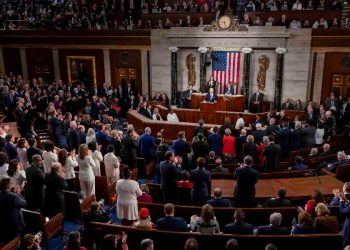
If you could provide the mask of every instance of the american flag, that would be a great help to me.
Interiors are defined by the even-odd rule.
[[[240,67],[240,51],[214,51],[212,54],[213,61],[212,64],[212,75],[215,81],[217,81],[217,93],[222,94],[224,91],[224,87],[226,83],[232,82],[237,83],[236,88],[236,94],[238,90],[239,75]]]

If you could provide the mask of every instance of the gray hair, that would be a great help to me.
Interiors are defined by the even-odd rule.
[[[296,121],[298,122],[295,122],[295,129],[301,128],[302,126],[300,121]]]
[[[268,136],[264,136],[263,138],[263,142],[264,144],[268,144],[270,142]]]
[[[231,134],[231,130],[228,128],[226,128],[225,131],[225,135],[230,135]]]
[[[256,125],[256,129],[259,130],[262,128],[262,124],[261,123],[257,123]]]
[[[280,213],[274,212],[276,213],[272,213],[270,216],[270,220],[269,218],[270,224],[272,224],[274,226],[278,226],[280,225],[282,220],[282,216],[281,213]]]

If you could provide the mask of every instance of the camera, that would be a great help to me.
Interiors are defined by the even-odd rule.
[[[34,237],[35,240],[41,240],[43,235],[43,232],[41,231],[39,231]]]

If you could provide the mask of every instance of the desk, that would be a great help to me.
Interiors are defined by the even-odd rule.
[[[284,187],[287,191],[287,198],[292,199],[308,199],[311,195],[315,189],[322,191],[324,195],[328,196],[333,195],[332,190],[335,189],[342,189],[343,183],[335,178],[330,176],[325,175],[323,176],[294,178],[282,179],[260,179],[256,185],[256,198],[263,199],[267,199],[275,196],[280,187]],[[233,197],[233,192],[236,182],[232,180],[223,180],[213,179],[212,182],[212,190],[217,187],[219,187],[222,189],[224,197]]]
[[[244,110],[244,96],[242,95],[236,95],[232,96],[224,95],[218,95],[218,101],[215,105],[214,110],[212,109],[207,112],[220,111],[228,111],[243,112]],[[200,104],[205,98],[206,94],[200,93],[193,93],[191,97],[191,107],[192,109],[196,109],[200,108]],[[200,109],[202,110],[200,111],[206,111],[204,110]]]

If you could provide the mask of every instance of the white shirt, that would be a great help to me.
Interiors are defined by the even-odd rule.
[[[120,171],[119,169],[120,165],[118,158],[116,157],[114,153],[108,153],[104,156],[104,160],[106,175],[106,177],[114,177],[118,179],[119,179],[119,175]]]
[[[292,7],[292,10],[302,10],[302,4],[300,3],[294,3]]]
[[[92,152],[91,156],[94,161],[95,165],[94,169],[93,167],[93,171],[95,175],[96,176],[101,176],[100,166],[100,162],[103,161],[103,157],[100,151],[94,150],[96,151]]]
[[[17,148],[17,152],[20,160],[20,164],[21,162],[24,168],[25,169],[29,167],[29,163],[26,152],[26,148]]]
[[[238,118],[236,122],[236,123],[235,127],[238,128],[243,128],[244,126],[244,122],[243,118]]]
[[[177,113],[171,113],[173,114],[169,113],[167,116],[167,121],[172,122],[179,122],[179,120],[176,114]]]
[[[42,155],[43,159],[44,171],[46,173],[50,173],[51,171],[51,167],[53,163],[58,161],[58,159],[57,154],[56,154],[52,152],[44,151]]]
[[[0,177],[6,175],[7,175],[7,171],[9,167],[9,164],[7,163],[3,164],[5,165],[0,166]]]
[[[78,166],[78,163],[75,157],[73,159],[72,156],[69,156],[66,161],[66,162],[65,166],[63,166],[65,171],[64,174],[64,179],[73,179],[77,176],[75,176],[74,168]]]
[[[77,161],[79,165],[79,180],[82,181],[94,182],[95,181],[95,177],[93,172],[93,168],[95,168],[95,163],[91,156],[87,155],[84,159],[79,159],[81,158],[77,157]]]
[[[158,120],[157,118],[157,114],[154,114],[153,112],[152,119],[154,120]],[[162,121],[163,121],[163,120],[160,114],[158,113],[160,119],[159,120]]]
[[[86,138],[86,144],[87,144],[93,141],[96,142],[96,138],[95,134],[91,134],[93,135],[87,135]]]

